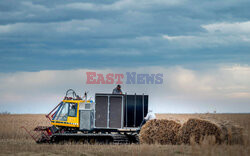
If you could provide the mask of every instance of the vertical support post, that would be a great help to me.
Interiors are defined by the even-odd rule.
[[[136,94],[135,92],[135,96],[134,109],[134,128],[136,125]]]
[[[94,124],[93,126],[95,129],[96,125],[95,127],[96,117],[95,115],[96,113],[95,107],[96,109],[96,104],[97,103],[93,102],[93,107],[94,105],[93,111],[94,115],[93,113],[94,117],[93,121],[94,123],[92,124]]]
[[[127,92],[125,95],[126,105],[126,109],[125,107],[126,113],[126,128],[127,126],[127,118],[128,120],[127,114],[128,116],[127,109]]]
[[[124,109],[124,100],[123,102],[124,98],[122,94],[121,98],[122,96],[122,103],[121,116],[121,127],[122,129],[124,127],[123,122],[124,124],[123,120],[124,122],[124,111],[123,113]]]
[[[110,114],[109,116],[110,112],[110,96],[108,96],[108,102],[107,115],[107,128],[109,128],[109,120]]]
[[[142,96],[143,109],[143,120],[144,118],[144,92]]]

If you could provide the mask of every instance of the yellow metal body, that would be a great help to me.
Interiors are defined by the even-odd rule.
[[[85,103],[85,100],[64,100],[61,102],[76,103],[77,105],[77,112],[76,117],[67,116],[67,121],[53,120],[52,118],[51,123],[51,124],[57,126],[72,127],[77,127],[75,128],[79,127],[79,103]],[[91,102],[88,99],[87,103]]]

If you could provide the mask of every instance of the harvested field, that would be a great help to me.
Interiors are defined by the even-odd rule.
[[[37,144],[26,134],[24,130],[18,128],[24,124],[30,130],[38,125],[44,125],[44,126],[49,124],[44,115],[0,115],[0,124],[2,125],[0,128],[0,155],[146,155],[200,155],[204,156],[211,155],[227,155],[231,156],[238,155],[248,156],[250,152],[250,114],[157,114],[157,119],[163,119],[180,120],[176,122],[182,124],[191,118],[209,119],[213,119],[225,121],[234,121],[234,123],[238,123],[240,126],[244,128],[244,141],[247,142],[243,145],[236,144],[230,145],[223,143],[219,145],[217,144],[209,144],[209,139],[205,138],[202,144],[198,145],[197,144],[185,145],[186,144],[178,145],[173,145],[171,144],[163,145],[156,143],[157,144],[123,145],[76,145],[67,144],[61,145]]]
[[[50,125],[49,121],[45,117],[45,115],[0,115],[0,124],[4,126],[0,128],[0,139],[14,139],[29,140],[31,139],[29,135],[22,129],[19,127],[23,126],[29,130],[33,130],[37,125],[46,126]]]

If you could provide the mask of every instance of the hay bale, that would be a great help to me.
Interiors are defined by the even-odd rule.
[[[222,142],[221,135],[222,132],[220,128],[215,124],[209,121],[204,120],[200,119],[190,119],[185,123],[184,123],[179,132],[180,142],[180,143],[189,144],[190,144],[190,138],[192,138],[193,137],[195,142],[198,143],[199,143],[204,140],[207,136],[213,136],[215,137],[215,141],[216,143],[220,143]]]
[[[181,124],[177,122],[172,120],[160,119],[155,119],[147,122],[142,128],[140,132],[140,136],[139,138],[141,143],[154,144],[154,143],[165,144],[177,144],[179,140],[178,137],[179,130],[181,126]]]
[[[148,121],[141,129],[139,138],[141,143],[154,144],[154,143],[165,144],[183,144],[198,143],[202,143],[206,142],[209,144],[219,143],[218,144],[224,143],[227,144],[244,144],[243,133],[243,128],[240,127],[228,121],[213,119],[206,119],[190,118],[185,122],[181,122],[177,120],[165,119],[156,119]]]
[[[228,136],[227,141],[226,143],[231,145],[234,144],[244,144],[243,129],[243,128],[236,125],[232,125],[229,129],[228,127]]]
[[[217,125],[221,130],[221,139],[223,143],[231,145],[236,144],[244,144],[244,134],[243,136],[244,129],[235,123],[231,121],[227,120],[224,120],[216,118],[213,116],[207,116],[203,119],[205,119]]]
[[[214,120],[210,120],[214,123],[221,129],[221,139],[223,143],[231,145],[236,144],[242,144],[244,143],[243,134],[243,128],[229,121],[217,120],[219,119],[212,119]]]

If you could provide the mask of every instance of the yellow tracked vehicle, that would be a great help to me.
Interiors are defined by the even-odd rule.
[[[67,141],[75,142],[92,143],[139,143],[138,136],[140,129],[140,125],[148,111],[148,95],[139,95],[117,94],[95,93],[95,101],[87,98],[87,93],[85,92],[84,98],[82,98],[76,94],[74,90],[70,89],[66,93],[66,95],[62,101],[48,114],[46,116],[50,121],[52,126],[47,127],[41,126],[37,126],[34,130],[34,132],[29,131],[24,127],[23,127],[37,143],[55,143]]]

